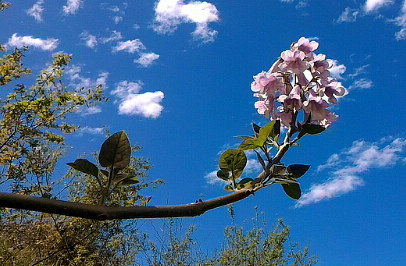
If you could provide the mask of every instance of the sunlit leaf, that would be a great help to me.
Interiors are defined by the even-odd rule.
[[[241,143],[238,148],[244,150],[255,149],[262,146],[264,144],[265,140],[261,140],[257,138],[253,137],[245,139]]]
[[[226,171],[231,171],[232,175],[235,179],[239,177],[242,173],[245,166],[247,162],[247,158],[243,150],[241,149],[227,149],[221,156],[219,160],[219,165],[220,169],[224,169]]]
[[[253,179],[251,178],[245,178],[241,180],[237,185],[237,189],[241,189],[246,187],[250,185],[252,183]]]
[[[140,182],[139,181],[139,180],[137,176],[129,176],[127,177],[118,184],[121,185],[132,185]]]
[[[227,185],[223,188],[227,191],[231,191],[230,192],[234,191],[231,185]]]
[[[128,166],[130,162],[131,152],[131,146],[125,131],[121,131],[114,134],[107,139],[102,145],[99,155],[99,161],[101,166],[105,167],[109,167],[113,166],[118,169],[122,169]]]
[[[273,139],[280,134],[280,120],[274,120],[261,127],[261,128],[259,132],[259,139],[263,139],[264,141],[269,137],[271,137]]]

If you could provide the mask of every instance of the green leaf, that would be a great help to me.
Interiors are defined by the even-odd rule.
[[[78,159],[73,162],[75,163],[67,163],[67,164],[76,170],[86,174],[89,174],[98,178],[98,175],[99,171],[98,167],[94,164],[85,159]]]
[[[290,183],[288,184],[282,184],[282,186],[286,194],[290,197],[294,199],[299,199],[301,195],[301,191],[300,186],[298,183]]]
[[[326,127],[322,125],[313,124],[309,123],[304,123],[306,124],[301,125],[301,132],[305,133],[303,134],[308,134],[313,135],[318,134],[322,132],[326,129]]]
[[[259,139],[266,141],[268,137],[271,137],[273,139],[274,139],[280,134],[280,120],[273,120],[261,128],[259,132]]]
[[[238,137],[236,138],[243,139],[243,140],[255,138],[255,136],[253,135],[239,135],[235,137]]]
[[[227,185],[223,188],[227,191],[233,192],[234,191],[231,185]]]
[[[131,152],[131,146],[127,136],[124,131],[119,131],[108,138],[102,145],[99,155],[99,161],[101,166],[106,167],[110,167],[112,166],[118,169],[122,169],[128,166],[130,162]]]
[[[244,150],[254,149],[260,147],[264,144],[265,140],[261,140],[257,138],[253,137],[245,139],[241,143],[238,148]]]
[[[219,177],[221,179],[226,181],[229,180],[230,176],[229,173],[230,172],[225,170],[225,169],[223,170],[221,169],[217,171],[217,177]]]
[[[129,176],[127,177],[120,182],[119,185],[132,185],[140,182],[139,181],[139,180],[137,176]]]
[[[310,165],[295,164],[291,164],[293,165],[290,165],[286,168],[288,173],[290,173],[294,178],[298,178],[302,176],[307,172],[310,167]]]
[[[252,183],[253,179],[251,178],[245,178],[241,180],[237,185],[237,189],[241,189],[246,187],[250,185]]]
[[[227,149],[221,156],[219,160],[219,167],[224,171],[231,171],[232,173],[232,177],[235,179],[239,177],[242,173],[245,166],[247,162],[247,158],[243,150],[241,149]]]

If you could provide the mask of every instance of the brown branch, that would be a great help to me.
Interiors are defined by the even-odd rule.
[[[19,209],[83,218],[97,220],[129,219],[140,218],[155,218],[178,217],[191,217],[200,215],[209,210],[239,201],[253,194],[261,187],[256,185],[261,183],[269,176],[271,166],[280,162],[282,157],[286,153],[290,146],[289,138],[287,138],[281,146],[273,159],[261,173],[257,177],[252,183],[251,186],[234,192],[233,193],[204,201],[182,205],[152,206],[112,207],[114,206],[94,205],[64,201],[53,199],[29,196],[12,193],[8,193],[0,192],[0,207]],[[289,130],[288,134],[292,134]]]
[[[54,199],[35,197],[11,193],[0,192],[0,207],[4,207],[49,213],[98,220],[128,219],[139,218],[154,218],[177,217],[188,217],[197,216],[202,214],[209,210],[235,202],[243,199],[254,193],[254,189],[247,189],[237,191],[231,194],[215,198],[205,201],[201,201],[194,203],[182,205],[154,206],[113,207],[109,206],[94,205],[56,200]]]

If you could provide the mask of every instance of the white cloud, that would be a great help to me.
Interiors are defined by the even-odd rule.
[[[101,107],[97,106],[92,106],[88,107],[83,107],[78,110],[78,113],[82,116],[86,116],[95,114],[99,113],[103,112],[102,111]]]
[[[81,39],[85,41],[85,45],[88,47],[93,49],[98,43],[97,40],[96,36],[94,35],[89,34],[87,31],[83,31],[80,35]]]
[[[331,69],[330,67],[329,71],[331,75],[331,76],[337,79],[343,79],[343,77],[341,75],[345,73],[346,69],[346,66],[342,64],[340,65],[337,60],[331,60]]]
[[[42,50],[53,50],[57,47],[59,43],[59,39],[49,38],[47,39],[35,38],[32,36],[20,36],[19,37],[17,33],[14,33],[7,43],[6,46],[10,46],[20,48],[24,46],[29,46],[41,49]]]
[[[389,137],[375,143],[370,143],[363,141],[354,141],[352,147],[330,157],[326,164],[318,167],[319,171],[329,168],[335,168],[330,174],[330,178],[324,182],[319,184],[313,184],[308,192],[304,193],[295,206],[299,207],[331,198],[340,196],[356,189],[364,184],[364,180],[360,175],[372,169],[393,166],[399,162],[403,162],[405,158],[402,154],[406,145],[406,139],[400,138],[393,139]]]
[[[217,170],[215,170],[205,175],[204,178],[205,178],[207,183],[213,185],[219,184],[222,185],[226,185],[228,182],[221,179],[217,177]]]
[[[81,70],[82,70],[81,66],[76,65],[72,65],[65,70],[65,76],[69,78],[70,82],[69,86],[75,87],[76,89],[87,88],[93,87],[97,85],[102,85],[105,89],[107,86],[107,81],[109,73],[104,71],[105,72],[100,72],[97,79],[95,80],[81,76]]]
[[[103,43],[105,43],[113,41],[121,40],[123,38],[121,32],[113,30],[113,31],[110,37],[107,38],[103,37],[105,38],[100,38],[100,41]]]
[[[124,51],[130,53],[134,53],[140,50],[141,49],[145,49],[145,47],[142,42],[138,39],[133,39],[135,40],[122,41],[118,42],[117,46],[113,47],[112,50],[113,52]]]
[[[142,88],[143,83],[141,81],[135,82],[129,82],[126,80],[122,81],[121,81],[116,85],[115,89],[110,92],[111,95],[114,95],[118,97],[119,98],[124,99],[128,97],[129,95],[133,94],[137,94]]]
[[[399,16],[395,18],[395,22],[398,26],[402,27],[401,30],[395,33],[395,36],[397,40],[406,40],[406,0],[404,0],[401,11]]]
[[[367,70],[366,69],[371,65],[367,64],[362,66],[361,66],[355,69],[355,72],[353,74],[349,74],[349,77],[353,78],[361,74],[363,74],[367,73]]]
[[[123,20],[123,17],[121,16],[115,16],[114,15],[113,20],[116,25]]]
[[[210,29],[208,25],[211,22],[215,22],[219,20],[219,13],[215,5],[207,2],[196,1],[192,1],[186,4],[181,0],[159,0],[155,6],[155,16],[153,28],[157,33],[169,33],[174,32],[179,24],[184,23],[196,23],[196,29],[192,34],[196,39],[200,39],[204,42],[209,42],[214,41],[215,36],[217,35],[217,31]]]
[[[83,2],[80,0],[67,0],[67,5],[65,6],[63,6],[63,11],[65,14],[66,15],[72,14],[76,14],[76,13],[81,6],[82,6]]]
[[[125,100],[120,103],[119,108],[119,114],[134,115],[142,115],[148,118],[157,118],[161,113],[163,106],[159,103],[163,100],[164,96],[163,92],[159,91],[153,92],[147,92],[140,94],[133,94],[128,96]]]
[[[92,127],[86,126],[81,128],[80,127],[79,132],[82,133],[94,134],[96,135],[100,134],[104,134],[105,130],[103,127],[98,127],[94,128]]]
[[[371,80],[364,78],[356,80],[355,80],[352,85],[348,88],[348,90],[359,89],[368,89],[372,87],[373,86],[373,82]]]
[[[359,13],[359,10],[357,9],[353,9],[349,7],[346,7],[342,14],[339,17],[335,22],[337,23],[350,22],[355,22]]]
[[[164,93],[161,91],[139,93],[142,87],[143,83],[139,81],[135,82],[122,81],[117,84],[115,89],[110,93],[115,96],[119,99],[115,102],[119,102],[119,114],[130,115],[141,115],[147,118],[155,118],[159,117],[163,109],[161,103],[164,97]]]
[[[369,13],[370,12],[376,11],[382,7],[386,5],[392,4],[395,3],[391,0],[367,0],[364,6],[364,8],[365,12]]]
[[[143,66],[143,67],[147,67],[151,65],[153,62],[154,61],[156,60],[161,56],[152,52],[150,53],[141,53],[140,58],[135,60],[134,61],[134,62],[139,64]]]
[[[43,21],[42,16],[42,12],[43,14],[44,8],[42,6],[44,2],[44,0],[40,0],[36,2],[30,9],[26,11],[27,14],[35,18],[35,20],[39,21]]]

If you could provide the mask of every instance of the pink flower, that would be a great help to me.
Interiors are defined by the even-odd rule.
[[[254,105],[260,115],[261,113],[267,117],[269,117],[272,112],[273,114],[274,108],[274,98],[270,97],[267,99],[261,99],[261,97],[260,96],[260,100],[256,102],[255,103]]]
[[[337,103],[337,98],[336,100],[335,95],[338,96],[343,96],[345,92],[345,90],[341,83],[336,81],[335,79],[332,79],[327,86],[324,87],[320,89],[320,91],[323,95],[320,96],[326,95],[328,97],[328,101],[331,103]]]
[[[299,110],[302,108],[301,93],[302,93],[301,90],[300,86],[296,85],[292,90],[288,96],[287,95],[283,95],[279,96],[278,101],[283,103],[283,109],[286,110]]]
[[[315,92],[313,90],[309,90],[309,95],[308,100],[303,103],[303,107],[305,111],[306,115],[305,120],[306,121],[309,115],[311,116],[311,120],[312,122],[316,122],[320,124],[328,124],[336,120],[337,116],[333,113],[327,109],[329,105],[328,103],[319,96],[317,96]]]
[[[323,54],[319,54],[315,56],[312,61],[313,65],[313,70],[321,73],[329,68],[329,64],[327,60],[326,61],[326,56]]]
[[[311,41],[308,39],[304,37],[301,37],[298,41],[297,45],[297,49],[304,52],[306,54],[312,52],[318,48],[319,45],[320,44],[315,41]]]
[[[304,61],[305,57],[305,56],[304,52],[298,50],[294,51],[287,50],[281,53],[281,57],[283,61],[279,66],[279,68],[283,71],[290,71],[294,73],[298,74],[304,71],[309,67],[308,62]]]
[[[254,80],[251,85],[251,90],[255,92],[266,93],[275,97],[276,91],[283,89],[283,84],[280,79],[279,74],[275,73],[272,73],[263,71],[255,76],[254,75]]]
[[[283,107],[279,107],[280,112],[276,113],[275,113],[273,117],[279,119],[281,122],[284,127],[289,128],[292,121],[293,114],[291,110],[284,110],[284,108]]]

